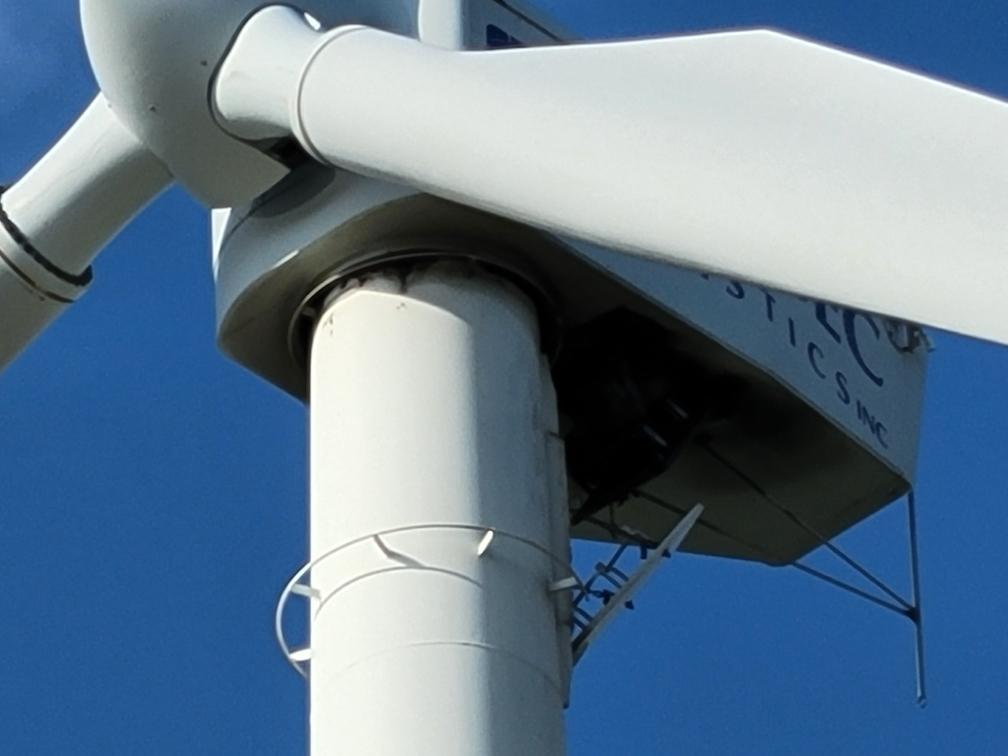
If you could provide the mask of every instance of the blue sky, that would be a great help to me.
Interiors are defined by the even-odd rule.
[[[303,408],[216,353],[206,214],[177,189],[149,209],[98,261],[93,290],[0,378],[0,752],[14,754],[303,754],[304,688],[273,646],[270,620],[277,592],[305,554],[305,432]],[[918,483],[931,702],[923,712],[913,702],[912,628],[906,622],[792,571],[697,557],[678,558],[658,573],[639,599],[637,612],[623,614],[577,668],[569,725],[571,754],[983,754],[1008,752],[1003,706],[1008,686],[1008,597],[1005,562],[1008,484],[1008,349],[938,333],[928,382]],[[585,36],[628,36],[769,25],[862,52],[1008,98],[1008,6],[1001,2],[790,2],[542,0],[568,26]],[[95,92],[77,31],[76,4],[65,0],[0,0],[0,178],[13,181],[56,137]],[[906,586],[902,509],[894,506],[842,537],[842,543],[898,586]]]

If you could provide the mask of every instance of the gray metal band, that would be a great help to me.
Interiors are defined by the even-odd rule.
[[[16,266],[14,262],[0,248],[0,258],[18,278],[22,280],[25,284],[42,297],[64,304],[71,304],[75,301],[47,290],[42,287],[27,274]]]

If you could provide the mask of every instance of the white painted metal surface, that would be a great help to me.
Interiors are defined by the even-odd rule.
[[[766,491],[826,533],[837,534],[898,496],[914,478],[922,390],[927,361],[926,347],[900,353],[889,339],[885,320],[824,306],[799,298],[581,244],[568,248],[549,237],[410,189],[343,172],[307,166],[298,185],[233,212],[226,226],[217,224],[221,242],[214,252],[220,345],[234,360],[298,398],[306,398],[308,382],[301,358],[309,327],[297,314],[319,281],[360,264],[363,258],[411,249],[512,250],[493,259],[506,268],[520,270],[554,293],[553,305],[569,328],[576,328],[614,309],[628,307],[669,329],[669,334],[717,374],[728,372],[749,388],[746,416],[719,424],[719,446]],[[768,509],[762,495],[730,470],[712,466],[709,453],[688,449],[652,491],[669,501],[705,501],[705,518],[781,560],[796,558],[818,544],[808,534]],[[610,515],[618,522],[660,541],[677,519],[650,503],[633,499]],[[692,532],[686,550],[750,559],[763,557],[702,527]],[[612,533],[583,523],[575,530],[576,536],[608,540]],[[322,304],[311,297],[310,313]]]
[[[126,125],[167,165],[178,180],[204,204],[210,207],[224,207],[248,201],[270,188],[287,173],[287,167],[255,146],[242,143],[221,130],[213,119],[208,94],[216,69],[245,18],[265,4],[257,0],[81,0],[81,19],[89,57],[101,89],[117,109]],[[327,26],[358,22],[404,34],[415,33],[417,0],[305,0],[296,4]]]
[[[225,63],[217,74],[215,86],[228,97],[215,100],[214,106],[224,112],[241,112],[240,116],[229,121],[233,133],[249,140],[259,140],[286,136],[290,132],[283,125],[289,120],[290,100],[287,93],[298,87],[304,61],[296,54],[286,54],[287,50],[298,51],[313,45],[318,38],[318,32],[302,12],[291,6],[272,6],[257,13],[264,23],[256,27],[269,32],[261,38],[256,35],[243,35],[237,42],[244,54],[239,57],[266,55],[269,63],[253,73],[241,67]],[[252,45],[262,50],[245,49]]]
[[[425,43],[450,49],[459,50],[465,48],[466,34],[466,23],[468,19],[468,0],[418,0],[417,21],[417,37]]]
[[[767,33],[489,54],[449,52],[475,31],[490,36],[489,15],[464,15],[464,0],[318,0],[306,8],[329,24],[365,23],[419,37],[427,44],[351,26],[322,37],[298,10],[266,9],[243,35],[218,80],[219,117],[240,137],[258,140],[296,135],[317,157],[396,184],[333,177],[331,190],[348,189],[341,216],[308,201],[275,223],[285,244],[269,254],[299,254],[286,244],[334,224],[381,200],[412,199],[415,187],[558,232],[611,243],[632,253],[711,268],[1005,340],[1002,312],[952,307],[935,284],[959,298],[989,295],[1004,277],[1004,104],[823,48]],[[401,278],[376,276],[332,298],[319,321],[311,361],[312,477],[311,585],[290,588],[313,601],[311,648],[291,652],[293,662],[311,665],[312,747],[319,754],[561,754],[570,672],[567,490],[550,368],[540,353],[534,309],[515,288],[467,269],[443,265]],[[265,145],[246,145],[221,131],[209,103],[210,82],[240,23],[262,4],[250,1],[82,0],[82,12],[92,63],[105,91],[63,142],[3,198],[11,220],[0,234],[0,367],[84,289],[82,275],[103,243],[176,176],[210,206],[251,200],[287,174]],[[678,290],[649,293],[696,325],[711,297],[693,299]],[[835,394],[852,384],[822,373],[828,354],[810,340],[808,366]],[[264,272],[263,256],[238,263],[233,288],[251,287]],[[856,314],[850,356],[871,380],[882,375],[853,339],[870,319]],[[726,335],[741,351],[755,336],[741,326]],[[215,214],[214,246],[225,244],[226,216]],[[610,270],[628,281],[636,275],[618,262]],[[779,357],[771,351],[751,359],[769,366]],[[900,471],[913,466],[899,450]]]
[[[84,292],[90,277],[86,272],[97,254],[118,231],[169,184],[172,178],[158,160],[123,127],[103,96],[99,95],[62,139],[26,175],[0,197],[4,217],[0,234],[0,369],[7,364],[64,309]]]
[[[212,208],[253,198],[286,175],[286,168],[257,149],[228,137],[215,128],[204,93],[218,59],[230,40],[235,25],[258,5],[252,0],[221,0],[215,3],[188,3],[126,0],[81,0],[81,18],[88,54],[100,88],[120,112],[128,128],[150,147],[198,198]]]
[[[102,247],[138,212],[170,183],[171,178],[166,169],[122,123],[103,95],[99,95],[62,139],[19,181],[3,195],[3,207],[20,229],[47,258],[69,273],[81,273],[88,267]]]
[[[567,593],[552,594],[548,587],[565,575],[555,564],[567,561],[565,497],[550,494],[563,486],[563,469],[555,466],[557,420],[551,386],[539,347],[535,310],[515,288],[460,268],[442,266],[401,278],[379,277],[334,296],[318,323],[311,355],[311,550],[313,559],[356,540],[312,569],[311,586],[320,592],[311,620],[311,741],[314,754],[558,756],[564,752],[563,715],[570,664],[558,641]]]
[[[278,55],[298,55],[305,65],[300,84],[288,92],[290,121],[272,124],[290,129],[310,153],[335,165],[408,185],[550,230],[649,257],[724,273],[789,291],[1008,343],[1008,313],[1001,294],[1008,271],[1008,104],[843,52],[764,30],[648,41],[471,53],[449,51],[373,30],[342,28],[322,35],[299,51],[285,47]],[[256,55],[232,58],[228,65],[256,72],[271,64],[266,45],[249,45]],[[242,105],[218,90],[224,120],[240,122]],[[274,25],[254,17],[241,34],[267,39]],[[962,307],[964,299],[985,307]]]

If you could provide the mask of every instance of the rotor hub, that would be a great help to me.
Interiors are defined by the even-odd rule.
[[[277,183],[288,171],[279,159],[224,132],[215,121],[210,104],[210,88],[215,72],[244,22],[265,4],[257,0],[81,0],[81,15],[86,47],[97,81],[121,121],[143,142],[201,202],[211,207],[228,207],[246,202]],[[409,2],[392,3],[363,0],[302,0],[300,8],[327,27],[349,24],[363,24],[407,35],[415,35],[416,13]]]

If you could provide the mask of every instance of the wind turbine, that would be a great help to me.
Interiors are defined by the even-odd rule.
[[[230,60],[237,63],[234,68],[228,68],[226,64],[219,82],[223,84],[232,80],[240,85],[249,80],[263,82],[269,78],[254,72],[249,77],[241,67],[242,57],[247,49],[252,51],[247,60],[255,62],[262,60],[258,46],[262,43],[257,39],[258,27],[258,22],[271,25],[263,27],[267,30],[264,36],[266,49],[279,42],[281,32],[285,32],[289,28],[292,45],[296,47],[304,42],[313,45],[322,41],[320,37],[316,37],[308,27],[302,25],[302,20],[294,18],[288,11],[273,11],[253,21],[254,25],[246,28],[246,37],[240,38],[233,52],[236,57]],[[222,117],[230,123],[238,124],[237,129],[243,132],[243,136],[259,140],[265,138],[273,140],[283,135],[272,130],[282,125],[280,117],[274,118],[272,113],[254,113],[252,118],[247,114],[231,110],[234,106],[222,96],[218,101],[218,108]],[[153,163],[147,164],[144,160],[126,161],[117,159],[111,162],[112,167],[117,171],[123,171],[125,175],[130,176],[131,186],[134,190],[128,198],[130,201],[143,199],[145,186],[147,194],[152,194],[159,186],[164,177]],[[575,217],[573,221],[569,218],[564,219],[554,215],[538,216],[536,214],[542,206],[541,202],[535,201],[520,205],[517,209],[501,207],[502,200],[500,195],[484,195],[478,201],[484,209],[500,210],[514,215],[523,221],[534,221],[541,224],[556,224],[561,230],[569,232],[573,230],[570,225],[582,222]],[[417,46],[402,47],[403,53],[410,59],[404,64],[403,71],[415,71],[419,67],[426,65],[429,57],[432,65],[439,65],[442,60],[448,61],[453,60],[452,54],[421,48]],[[436,166],[430,169],[420,165],[415,176],[411,174],[409,178],[425,187],[448,195],[455,200],[464,198],[450,187],[446,190],[434,183],[444,179],[440,168]],[[947,326],[951,321],[941,320],[946,317],[953,318],[964,315],[969,316],[976,315],[976,313],[945,312],[951,308],[938,308],[941,312],[931,309],[934,305],[928,297],[920,296],[921,301],[910,302],[911,307],[920,306],[922,310],[898,314],[921,319],[926,319],[922,313],[935,313],[927,316]],[[977,112],[985,115],[989,113],[1001,117],[1001,106],[972,95],[950,94],[951,90],[936,87],[934,91],[943,96],[948,95],[952,97],[955,103],[960,103],[968,109],[974,106],[981,109]],[[976,322],[976,318],[967,317],[968,324],[959,326],[965,329],[974,329],[974,332],[991,337],[997,337],[1000,320],[994,311],[994,317],[988,319],[983,317],[986,313],[981,313],[980,323]],[[396,145],[398,141],[394,140],[386,144],[380,145],[376,158],[393,160],[393,165],[383,165],[379,167],[379,172],[383,174],[390,173],[400,179],[404,178],[402,171],[407,170],[397,166],[394,162],[397,158],[389,148]],[[347,39],[364,39],[373,40],[375,45],[382,45],[389,44],[397,48],[404,42],[363,30],[341,35]],[[165,106],[158,103],[153,103],[145,106],[144,112],[136,117],[141,121],[157,124]],[[294,130],[300,132],[304,140],[310,144],[315,146],[318,137],[309,132],[314,127],[299,122]],[[972,219],[965,222],[967,228],[974,228],[976,220],[975,214],[984,212],[991,209],[983,206],[975,206],[971,205],[963,208]],[[653,256],[664,253],[660,250],[651,249],[647,246],[652,242],[646,239],[636,239],[630,244],[636,251],[644,250]],[[489,186],[505,192],[515,191],[513,187],[509,189],[504,177],[491,176],[486,180]],[[605,229],[594,228],[586,231],[585,235],[597,240],[603,240],[611,243],[615,240],[605,236]],[[656,48],[661,47],[654,42],[640,47],[623,47],[618,50],[630,53],[642,51],[646,48]],[[502,63],[510,58],[521,64],[522,58],[516,52],[500,53],[498,58]],[[344,163],[354,163],[355,167],[362,158],[356,152],[350,157],[340,156],[339,160]],[[998,179],[1003,180],[1003,172],[992,171],[986,178],[995,182],[994,189],[999,189]],[[334,37],[334,42],[325,41],[327,48],[314,58],[321,63],[324,59],[321,53],[326,53],[330,44],[335,48],[339,43],[340,37]],[[236,99],[238,103],[250,102],[261,103],[269,100],[258,96],[247,99],[243,96]],[[647,217],[630,215],[632,219],[630,223],[635,229],[640,227]],[[757,274],[747,268],[740,269],[742,274],[766,280],[767,273]],[[978,136],[978,141],[971,142],[969,146],[986,155],[989,154],[982,149],[985,145]],[[126,211],[120,211],[108,219],[108,225],[113,226],[125,215]],[[492,71],[488,72],[480,70],[473,77],[482,84],[484,77],[497,75]],[[478,89],[467,92],[460,86],[455,93],[469,98],[479,94]],[[468,186],[461,191],[467,198],[470,192],[478,193],[483,185],[481,182],[478,186]],[[793,284],[790,280],[779,280],[773,279],[773,283],[782,286],[801,289],[801,287]],[[264,166],[262,173],[267,176],[262,181],[271,181],[277,177],[269,175],[270,171],[266,161],[262,161]],[[488,120],[488,124],[499,124],[503,114],[498,112],[493,114]],[[298,26],[279,26],[276,31],[272,26],[275,18],[277,23],[282,23],[286,24],[288,20],[297,22]],[[342,149],[342,141],[340,145],[330,146],[325,145],[321,148],[323,157],[328,157],[326,150]],[[446,169],[449,183],[465,177],[461,174],[452,175],[450,170]],[[730,272],[737,272],[734,268],[726,264],[715,264],[713,267]],[[470,164],[473,157],[471,154],[463,157],[460,170],[464,172],[465,165]],[[880,301],[878,303],[872,302],[869,309],[886,310],[886,304]],[[836,283],[832,276],[828,276],[817,286],[827,286]],[[548,145],[551,154],[563,146],[558,141]],[[17,188],[14,189],[12,201],[14,205],[10,214],[15,217],[17,194]],[[983,194],[994,203],[999,196],[995,191]],[[393,102],[406,102],[406,92],[402,92],[400,97],[391,98]],[[993,265],[995,273],[1001,269],[997,267],[999,261],[994,259],[983,258]],[[590,56],[596,54],[597,50],[579,51],[569,53],[575,55],[583,53]],[[387,78],[393,82],[399,82],[401,78],[397,71]],[[978,284],[995,285],[993,277],[989,276]],[[91,197],[82,192],[79,202],[84,203],[92,201]],[[326,123],[321,130],[322,135],[329,135],[331,125]],[[112,47],[107,47],[103,44],[100,49],[108,52],[112,58],[120,57],[111,53]],[[580,176],[577,185],[581,187],[590,186],[585,183],[586,176]],[[578,212],[591,197],[582,198],[583,202],[578,204],[574,209]],[[813,294],[822,295],[823,289],[811,287],[808,291]],[[328,117],[331,111],[327,108],[320,111],[320,118]],[[141,124],[135,126],[131,131],[143,131],[148,127]],[[594,222],[600,216],[600,212],[592,212],[590,220]],[[504,78],[507,79],[510,74],[510,66],[504,66]],[[104,31],[111,29],[120,30],[121,27],[109,26],[99,28]],[[285,55],[281,56],[280,60],[293,60],[295,56]],[[917,189],[920,185],[918,180],[907,185]],[[84,211],[92,212],[93,208],[89,205],[83,204]],[[629,205],[624,209],[628,213],[633,213],[635,208]],[[581,60],[576,67],[583,71],[585,63]],[[541,60],[537,58],[532,61],[537,68],[541,64]],[[322,18],[325,14],[313,8],[311,10]],[[602,53],[606,54],[618,52],[614,47],[613,51],[603,49]],[[546,172],[550,175],[557,175],[562,172],[556,170]],[[250,178],[246,175],[240,183],[246,185]],[[606,70],[611,70],[611,66],[607,62],[601,67]],[[236,203],[244,198],[236,196],[230,200]],[[114,60],[110,65],[117,66],[121,64],[121,60]],[[110,95],[115,89],[115,85],[107,87]],[[996,225],[997,219],[992,211],[990,217]],[[462,75],[460,85],[466,84],[466,78]],[[853,301],[854,304],[865,304],[864,300]],[[22,192],[27,191],[27,185],[21,185]],[[511,157],[516,160],[521,157],[521,153]],[[100,204],[101,208],[107,210],[108,204]],[[905,168],[913,167],[914,163],[907,163]],[[361,105],[369,105],[370,101],[364,100]],[[844,299],[835,295],[828,298],[837,299]],[[998,135],[992,132],[991,139],[995,139]],[[33,255],[29,254],[35,262],[39,262]],[[786,46],[792,43],[785,43],[785,50],[791,50]],[[27,225],[27,221],[20,221],[21,225]],[[661,230],[658,234],[664,234],[667,230]],[[691,260],[695,265],[700,263],[696,260]],[[286,20],[280,20],[282,16],[287,16]],[[62,283],[73,284],[73,282],[63,281]],[[942,173],[943,177],[947,177],[948,173]],[[393,56],[400,53],[392,51]],[[677,252],[676,259],[681,261]],[[771,167],[776,161],[770,161]],[[410,166],[408,170],[412,171],[414,167]],[[63,280],[57,274],[56,279]],[[900,174],[899,179],[906,178]],[[216,175],[213,180],[220,179]],[[371,161],[370,157],[363,160]],[[650,49],[645,54],[650,55]],[[871,289],[866,284],[865,289]],[[27,322],[22,319],[17,322]],[[632,156],[627,155],[628,161]],[[416,52],[416,59],[412,58]],[[328,74],[325,81],[329,81]],[[78,205],[71,205],[72,209]],[[793,49],[798,49],[803,46],[799,46]],[[1000,142],[991,142],[992,145]],[[44,270],[47,266],[41,265]],[[759,39],[761,43],[766,40]],[[929,87],[933,85],[920,85]],[[369,40],[367,46],[371,46]],[[268,146],[272,148],[276,144]],[[75,195],[74,201],[78,201]],[[501,141],[497,139],[495,143]],[[34,247],[39,245],[30,245]]]

